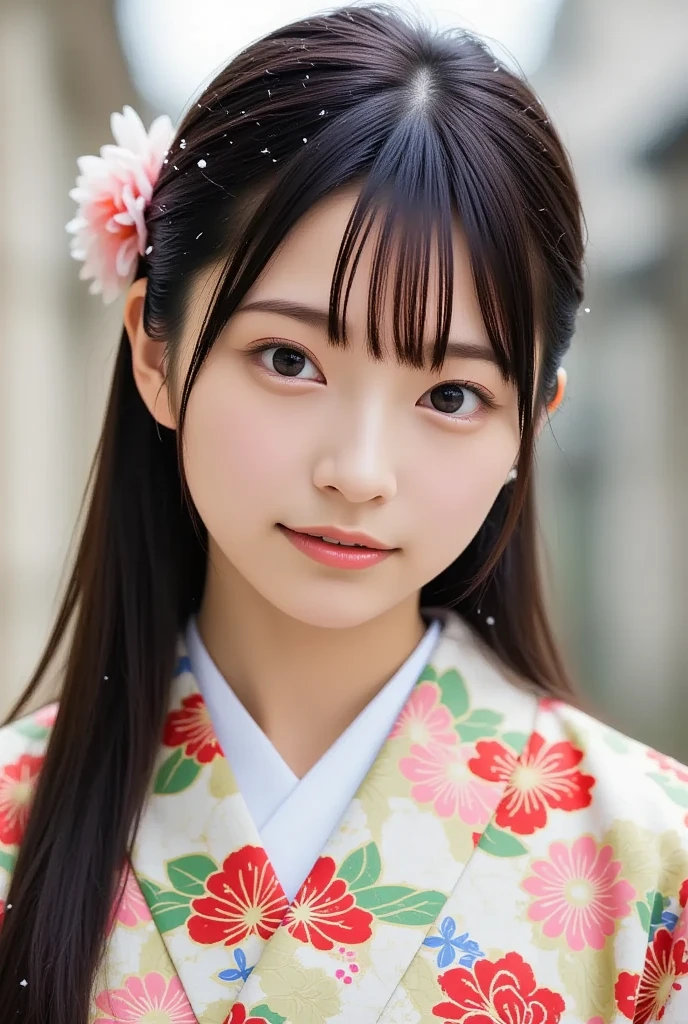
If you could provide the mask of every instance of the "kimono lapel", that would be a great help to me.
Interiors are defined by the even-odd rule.
[[[502,775],[489,782],[472,774],[469,764],[479,738],[500,737],[519,755],[532,731],[537,703],[535,696],[515,688],[470,630],[455,614],[438,611],[445,621],[438,645],[369,773],[291,905],[287,901],[217,739],[180,636],[177,664],[162,741],[133,850],[132,865],[164,946],[200,1024],[223,1024],[234,1006],[238,1021],[244,1012],[280,1024],[318,1024],[328,1019],[376,1022],[465,870],[476,844],[499,845],[500,833],[491,820],[510,780]]]
[[[536,696],[514,686],[468,626],[454,613],[440,612],[445,620],[441,639],[371,770],[271,939],[240,993],[239,1018],[244,1011],[268,1020],[295,1024],[350,1020],[365,1024],[377,1021],[463,874],[477,844],[496,850],[505,837],[491,820],[509,784],[508,772],[487,782],[471,772],[470,765],[478,739],[500,736],[518,757],[532,732],[538,705]]]
[[[192,671],[182,637],[178,640],[178,658],[163,735],[133,851],[132,866],[155,923],[194,1012],[201,1024],[222,1024],[253,965],[258,962],[265,943],[279,925],[289,904],[263,849],[259,835],[214,732],[210,718]]]

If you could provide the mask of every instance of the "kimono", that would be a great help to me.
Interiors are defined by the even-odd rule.
[[[215,735],[181,638],[165,727],[134,847],[113,905],[104,960],[92,987],[91,1024],[411,1024],[434,1021],[467,1024],[688,1024],[688,768],[561,701],[547,698],[515,680],[471,628],[453,612],[444,612],[440,638],[373,766],[290,904],[280,885]],[[0,739],[0,897],[6,890],[56,709],[52,705],[3,728]]]

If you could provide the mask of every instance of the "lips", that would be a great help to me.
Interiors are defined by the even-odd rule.
[[[367,535],[340,530],[332,527],[311,527],[299,530],[276,524],[279,530],[291,545],[311,560],[332,569],[341,570],[360,570],[372,568],[388,558],[398,549],[372,546],[382,543]]]
[[[382,551],[395,550],[394,548],[371,536],[361,532],[344,530],[333,526],[309,526],[307,527],[286,527],[294,532],[323,539],[327,542],[338,544],[342,546],[348,546]]]

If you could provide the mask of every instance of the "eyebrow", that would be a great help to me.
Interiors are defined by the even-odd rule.
[[[289,317],[307,325],[325,331],[327,330],[329,319],[328,311],[301,303],[279,298],[257,299],[239,306],[235,312],[260,311]],[[487,347],[483,344],[469,341],[449,341],[446,350],[446,358],[450,357],[486,361],[498,365],[495,354],[491,347]]]

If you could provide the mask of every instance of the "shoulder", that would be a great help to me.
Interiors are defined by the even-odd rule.
[[[619,940],[620,971],[615,979],[614,996],[618,1009],[625,1018],[644,1021],[664,1019],[678,1023],[688,1021],[688,988],[679,981],[688,971],[688,766],[613,728],[585,712],[561,701],[542,700],[537,725],[531,738],[550,764],[559,765],[562,802],[558,806],[576,812],[568,816],[578,821],[572,827],[578,862],[597,883],[608,885],[607,905],[631,907],[646,939],[642,959]],[[625,931],[626,942],[630,942],[631,930]]]
[[[0,728],[0,908],[4,908],[4,901],[16,857],[28,818],[33,790],[41,769],[57,710],[57,703],[51,703]]]
[[[505,766],[518,757],[520,767],[513,784],[523,793],[519,812],[526,818],[522,827],[533,828],[539,795],[553,806],[573,812],[576,822],[590,826],[590,831],[604,831],[605,824],[627,820],[658,835],[671,831],[688,848],[688,766],[619,731],[585,711],[565,701],[543,696],[532,684],[508,669],[468,622],[452,611],[432,608],[432,612],[444,621],[443,637],[457,663],[475,669],[483,692],[488,688],[494,702],[512,699],[516,693],[525,708],[530,708],[529,736],[506,736],[507,743],[478,741],[482,773],[497,771],[491,759],[502,757]]]
[[[685,863],[684,880],[688,875],[688,766],[617,730],[589,714],[562,701],[543,699],[540,705],[531,744],[539,745],[542,755],[560,766],[561,771],[585,776],[585,787],[590,795],[590,819],[595,828],[625,832],[630,842],[632,833],[636,835],[638,845],[642,845],[642,837],[652,836],[657,846],[660,857],[672,855]]]

